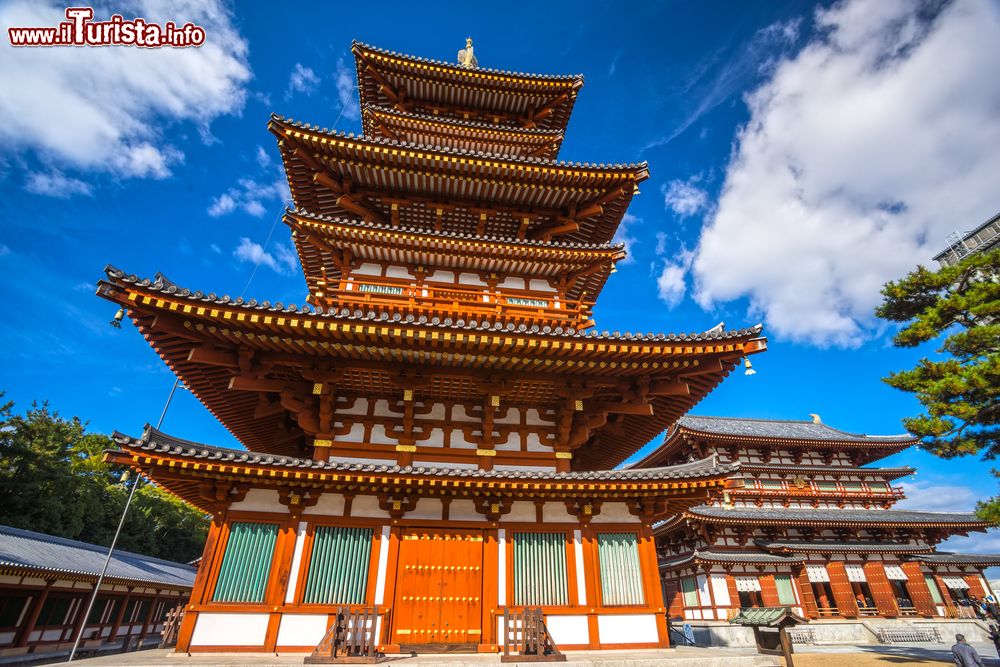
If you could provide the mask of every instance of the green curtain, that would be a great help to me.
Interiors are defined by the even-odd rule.
[[[517,532],[512,534],[513,546],[514,605],[566,605],[568,596],[568,584],[566,548],[566,534],[558,532],[537,533],[531,532]]]
[[[795,605],[797,602],[792,581],[790,575],[775,575],[775,582],[779,603],[783,605]]]
[[[230,525],[229,536],[213,598],[216,602],[234,602],[257,603],[263,602],[272,562],[278,529],[278,524],[237,522]]]
[[[361,604],[365,602],[374,529],[326,526],[317,526],[314,533],[312,552],[306,582],[304,603],[335,604]]]
[[[685,607],[697,607],[701,606],[697,588],[695,577],[685,577],[681,579],[681,586]]]
[[[600,566],[602,601],[603,605],[644,605],[644,596],[642,582],[642,574],[639,559],[637,537],[635,533],[619,533],[598,533],[598,551]]]

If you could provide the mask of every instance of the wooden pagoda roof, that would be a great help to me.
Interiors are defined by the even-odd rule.
[[[876,554],[883,553],[906,554],[918,554],[932,551],[934,547],[927,545],[917,545],[894,542],[878,542],[860,541],[836,542],[821,540],[799,541],[775,540],[755,540],[755,544],[766,551],[784,554],[795,553],[818,553],[822,554],[839,553],[859,553]]]
[[[596,165],[563,163],[533,158],[502,157],[408,144],[377,138],[362,138],[321,130],[272,115],[268,128],[278,139],[295,207],[317,214],[342,216],[362,212],[364,219],[383,223],[393,219],[393,203],[424,203],[426,209],[421,220],[405,220],[412,206],[399,208],[398,216],[411,226],[435,227],[434,208],[448,209],[444,225],[464,232],[476,228],[480,210],[500,210],[506,223],[498,230],[499,218],[496,214],[485,229],[488,233],[515,236],[524,215],[535,219],[526,232],[528,239],[544,233],[546,227],[564,226],[560,238],[587,243],[601,243],[611,240],[638,186],[649,175],[646,164]]]
[[[367,104],[362,110],[362,127],[365,135],[430,147],[440,147],[472,153],[551,159],[556,159],[563,139],[563,134],[557,130],[505,127],[490,123],[449,119],[430,115],[405,112]]]
[[[555,279],[561,277],[570,278],[566,298],[579,299],[585,293],[592,302],[602,290],[616,262],[625,257],[624,245],[620,244],[593,244],[531,241],[453,232],[396,227],[346,218],[337,218],[289,210],[283,220],[293,229],[293,237],[310,291],[315,294],[324,271],[328,277],[340,277],[342,264],[337,256],[346,251],[353,260],[461,270],[475,273]]]
[[[863,462],[868,463],[918,444],[919,438],[909,434],[883,436],[850,433],[838,430],[821,423],[801,420],[771,420],[765,419],[687,415],[680,419],[661,445],[634,466],[658,465],[686,449],[690,440],[695,439],[742,448],[776,446],[808,450],[845,449],[863,452]]]
[[[508,387],[504,400],[513,405],[554,408],[590,386],[592,395],[584,403],[614,414],[573,457],[576,470],[615,466],[690,409],[729,374],[739,358],[767,349],[759,328],[699,334],[610,334],[492,319],[432,318],[382,309],[342,309],[332,312],[238,299],[182,289],[161,277],[151,281],[107,267],[107,279],[99,284],[98,294],[127,308],[133,321],[161,357],[213,414],[249,449],[276,454],[301,454],[305,433],[288,427],[289,411],[265,398],[267,393],[300,392],[308,402],[313,382],[333,382],[340,393],[357,396],[397,396],[410,377],[419,376],[426,380],[415,392],[416,400],[482,402],[491,392],[478,384],[486,377],[499,376]],[[643,415],[617,407],[625,394],[634,396],[638,382],[645,387]]]
[[[932,566],[945,566],[949,565],[962,566],[987,567],[1000,565],[1000,554],[964,554],[948,552],[934,552],[925,554],[917,554],[907,560],[917,561]]]
[[[356,64],[361,105],[374,105],[408,111],[418,111],[518,127],[531,127],[564,132],[583,81],[582,75],[560,76],[527,74],[483,68],[468,68],[454,64],[395,53],[356,42],[351,45]]]
[[[707,496],[721,493],[738,471],[738,466],[707,459],[677,466],[639,471],[612,470],[562,473],[527,470],[486,471],[467,468],[384,465],[323,461],[258,453],[210,446],[170,436],[147,425],[141,437],[135,438],[117,432],[112,436],[119,449],[106,452],[106,459],[115,464],[131,466],[188,502],[208,512],[213,512],[212,494],[206,494],[205,485],[220,480],[230,480],[239,484],[318,492],[333,491],[398,496],[412,495],[457,498],[529,498],[555,501],[627,502],[658,500],[656,515],[663,516],[677,512]]]

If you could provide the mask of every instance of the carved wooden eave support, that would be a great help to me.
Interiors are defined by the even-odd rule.
[[[419,499],[416,495],[408,495],[380,494],[377,496],[379,508],[388,513],[390,517],[395,520],[402,519],[405,514],[414,510]]]
[[[651,498],[639,498],[626,501],[626,505],[630,514],[639,517],[642,522],[647,525],[668,514],[669,510],[669,502],[667,498],[659,497]]]
[[[315,491],[303,490],[298,488],[282,487],[278,489],[280,504],[288,508],[293,520],[297,520],[305,508],[311,507],[317,504],[320,498],[321,493]]]
[[[576,517],[582,525],[587,526],[593,517],[599,515],[601,511],[602,502],[588,499],[576,499],[564,501],[569,514]]]
[[[232,503],[242,501],[246,496],[249,490],[249,485],[241,484],[235,484],[231,482],[222,480],[211,480],[200,483],[199,496],[211,504],[215,514],[214,519],[219,520]]]
[[[510,512],[513,504],[513,499],[508,497],[482,496],[473,498],[475,508],[478,513],[483,515],[488,521],[497,522],[503,516]]]

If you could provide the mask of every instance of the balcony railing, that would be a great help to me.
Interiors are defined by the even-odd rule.
[[[429,283],[417,285],[405,280],[380,277],[369,279],[365,276],[357,276],[353,282],[342,282],[336,287],[322,287],[309,299],[314,303],[330,307],[372,305],[453,317],[456,311],[477,314],[501,315],[574,324],[578,328],[589,326],[589,307],[581,301],[560,299],[555,295],[511,289],[490,290],[486,287],[474,288],[451,284]]]

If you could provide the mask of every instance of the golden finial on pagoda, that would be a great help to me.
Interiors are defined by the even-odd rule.
[[[474,68],[478,67],[478,61],[474,54],[473,41],[471,37],[467,37],[466,42],[466,47],[458,51],[458,55],[457,58],[460,65],[467,68]]]

